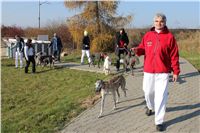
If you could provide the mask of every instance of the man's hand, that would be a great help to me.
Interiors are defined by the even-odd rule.
[[[173,74],[172,82],[173,80],[174,84],[177,80],[178,78],[178,75]]]

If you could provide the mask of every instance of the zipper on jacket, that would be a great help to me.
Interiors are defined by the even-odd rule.
[[[155,33],[156,35],[156,44],[153,51],[154,58],[153,61],[154,59],[153,66],[153,71],[155,74],[155,62],[156,52],[159,42],[158,34],[160,33]]]
[[[156,44],[154,48],[154,52],[153,50],[154,53],[154,55],[157,49],[158,43],[159,45],[159,41],[158,34],[160,33],[156,33]]]

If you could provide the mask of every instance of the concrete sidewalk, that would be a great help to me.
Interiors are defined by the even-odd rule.
[[[99,113],[100,109],[100,101],[94,106],[90,108],[85,111],[71,122],[60,132],[65,133],[117,133],[149,133],[156,132],[154,122],[154,115],[150,116],[149,117],[145,115],[145,103],[142,88],[142,83],[143,77],[142,68],[140,64],[135,71],[135,75],[133,76],[130,74],[125,74],[127,85],[128,93],[126,99],[122,96],[116,110],[112,111],[113,103],[112,96],[110,95],[107,96],[105,102],[105,110],[101,119],[97,117]],[[165,118],[166,132],[175,133],[200,133],[200,76],[198,71],[187,61],[181,58],[180,60],[181,68],[181,72],[180,77],[177,83],[170,82],[169,91],[169,96]],[[77,64],[71,64],[71,66],[67,66],[70,64],[64,64],[68,67],[72,69],[88,70],[97,72],[101,72],[101,69],[91,67],[89,68],[85,65],[81,66]],[[114,68],[111,70],[114,72]]]

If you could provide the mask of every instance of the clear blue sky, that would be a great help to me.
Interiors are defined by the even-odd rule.
[[[126,15],[130,14],[134,15],[134,20],[130,26],[140,28],[146,27],[152,25],[152,21],[155,13],[160,12],[164,13],[167,17],[167,24],[169,28],[200,28],[200,0],[188,0],[183,1],[177,0],[175,2],[172,0],[166,0],[163,2],[157,1],[143,0],[141,1],[137,0],[129,1],[121,1],[118,7],[117,11],[119,15]],[[22,1],[14,0],[1,0],[1,24],[8,26],[14,25],[24,27],[38,27],[38,7],[39,9],[38,2],[39,0]],[[41,27],[46,25],[48,23],[54,21],[64,21],[68,17],[73,15],[76,11],[70,11],[64,7],[63,0],[56,1],[48,0],[51,4],[45,4],[41,5]],[[43,2],[46,0],[41,0],[39,1]]]

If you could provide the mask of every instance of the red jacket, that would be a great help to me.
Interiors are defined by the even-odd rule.
[[[153,73],[169,73],[173,70],[173,74],[179,75],[180,71],[179,64],[179,58],[178,47],[175,39],[173,35],[169,31],[167,27],[163,28],[165,29],[159,33],[158,34],[155,30],[155,27],[152,27],[150,31],[145,34],[140,45],[137,48],[137,53],[135,54],[139,55],[137,56],[144,55],[144,72]]]

